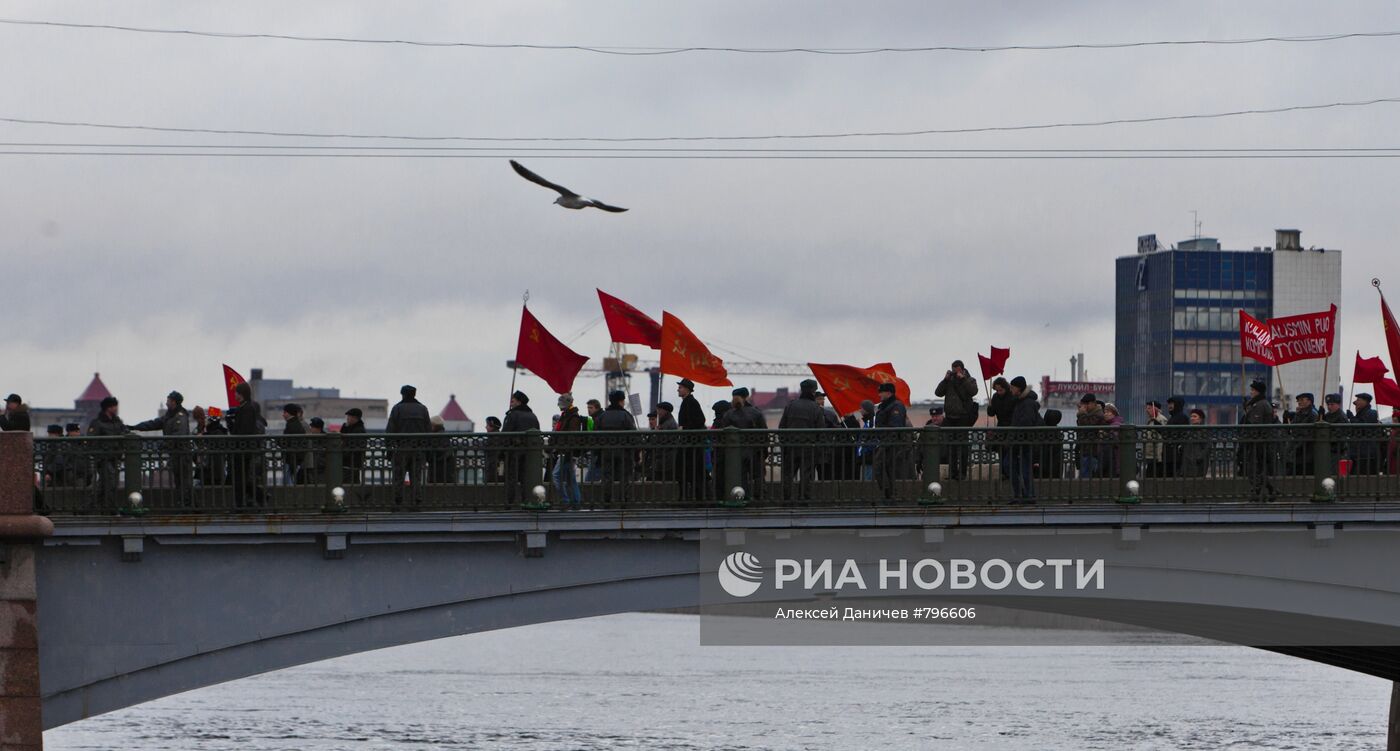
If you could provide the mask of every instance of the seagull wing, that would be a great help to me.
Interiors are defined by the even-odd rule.
[[[515,172],[526,179],[536,184],[553,190],[566,197],[579,195],[564,187],[550,182],[524,167],[514,160],[510,160],[510,163]]]
[[[588,204],[594,207],[606,211],[616,213],[626,212],[628,209],[609,205],[595,199],[590,199]]]

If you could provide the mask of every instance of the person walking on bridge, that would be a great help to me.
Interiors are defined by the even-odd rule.
[[[1270,476],[1271,455],[1273,450],[1270,444],[1267,428],[1251,429],[1247,426],[1241,436],[1244,442],[1243,453],[1244,470],[1250,484],[1251,500],[1257,502],[1273,501],[1277,495]],[[1248,426],[1274,425],[1276,419],[1273,406],[1266,397],[1267,387],[1262,381],[1255,380],[1250,386],[1250,397],[1245,403],[1243,409],[1243,425]]]
[[[809,502],[812,498],[812,483],[819,464],[819,445],[821,437],[816,431],[826,428],[825,412],[815,399],[819,386],[817,380],[805,379],[799,385],[799,396],[785,406],[778,428],[782,431],[808,431],[791,434],[780,434],[782,492],[785,501],[793,501],[793,485],[796,478],[798,493],[802,502]]]
[[[762,433],[741,436],[741,481],[750,499],[757,500],[763,496],[764,473],[768,451],[768,434]],[[732,390],[730,407],[724,412],[721,426],[751,431],[756,430],[766,431],[768,426],[762,412],[752,404],[750,390],[744,386]],[[726,479],[717,471],[714,485],[719,499],[727,498],[731,489],[725,487]],[[723,452],[721,447],[715,454],[722,456]]]
[[[1033,467],[1036,455],[1034,444],[1036,435],[1033,431],[1018,431],[1019,435],[1012,435],[1010,474],[1013,494],[1012,505],[1030,505],[1036,502],[1033,481]],[[1029,388],[1024,377],[1018,375],[1010,383],[1010,392],[1015,399],[1012,416],[1012,426],[1016,428],[1043,427],[1045,423],[1040,413],[1040,406],[1036,392]]]
[[[581,492],[576,471],[575,460],[578,455],[577,450],[566,445],[555,450],[555,462],[552,473],[554,487],[564,505],[578,507],[581,503]],[[554,428],[557,438],[566,444],[575,438],[571,433],[583,433],[585,429],[585,419],[575,404],[572,393],[565,393],[558,396],[557,406],[560,410],[559,418]]]
[[[687,437],[686,445],[679,451],[678,475],[681,501],[701,500],[705,493],[704,449],[701,445],[703,434],[695,433]],[[703,409],[693,393],[695,385],[689,378],[678,381],[677,392],[681,400],[678,413],[678,423],[682,431],[703,431],[707,427]]]
[[[142,432],[159,430],[163,436],[190,436],[190,424],[189,413],[183,406],[183,395],[178,391],[172,390],[167,396],[165,413],[152,419],[130,425],[129,429],[133,432]],[[169,441],[165,447],[170,456],[169,470],[172,476],[172,484],[188,505],[193,502],[189,494],[192,481],[192,462],[190,456],[190,447],[187,442],[182,441],[177,444]]]
[[[620,446],[609,445],[600,450],[602,466],[603,495],[605,501],[626,500],[632,466],[636,457],[635,448],[624,444],[630,443],[630,436],[618,436],[616,441]],[[603,432],[625,432],[637,430],[635,418],[625,406],[626,394],[620,390],[614,390],[607,395],[609,403],[596,420],[596,430]]]
[[[529,397],[523,391],[517,391],[511,396],[510,406],[504,417],[502,425],[502,433],[511,434],[505,455],[506,475],[505,479],[507,499],[511,501],[524,501],[538,478],[527,478],[526,473],[526,452],[532,450],[522,433],[540,430],[540,424],[538,418],[529,406]]]
[[[111,509],[116,507],[119,488],[119,478],[122,450],[118,445],[104,445],[101,457],[97,464],[98,475],[95,482],[99,497],[99,502],[103,508]],[[119,416],[119,402],[114,396],[107,396],[100,403],[100,410],[96,418],[89,424],[88,435],[98,437],[113,437],[127,435],[130,431]]]
[[[970,452],[970,434],[966,429],[975,425],[978,415],[976,396],[978,392],[977,382],[967,371],[961,359],[953,361],[935,390],[935,395],[944,399],[944,416],[943,427],[958,429],[943,433],[951,447],[948,458],[949,480],[962,480],[968,477]]]
[[[424,435],[432,432],[431,417],[428,408],[416,399],[417,389],[411,385],[403,385],[400,390],[401,400],[391,409],[384,432],[393,435]],[[405,475],[412,490],[414,502],[421,502],[421,494],[426,468],[426,453],[420,446],[401,448],[392,451],[394,501],[397,506],[403,503]],[[391,439],[390,449],[395,445],[404,447],[409,439]]]
[[[6,397],[3,414],[0,414],[0,431],[30,431],[32,427],[29,410],[19,395],[12,393]]]
[[[888,432],[875,435],[876,444],[874,462],[874,472],[877,485],[886,500],[893,499],[896,482],[903,479],[909,474],[906,442],[900,434]],[[891,383],[882,383],[877,387],[881,400],[876,409],[873,422],[875,428],[905,428],[910,426],[906,406],[897,398],[895,385]]]

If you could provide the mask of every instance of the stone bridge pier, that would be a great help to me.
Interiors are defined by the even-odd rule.
[[[42,749],[42,726],[38,646],[36,566],[36,547],[42,538],[53,533],[51,521],[34,513],[33,445],[31,433],[22,431],[0,432],[0,751]]]

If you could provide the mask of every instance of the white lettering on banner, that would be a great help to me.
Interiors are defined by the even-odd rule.
[[[908,562],[903,559],[897,560],[898,566],[897,570],[889,567],[890,562],[885,559],[881,559],[879,564],[880,568],[880,589],[889,589],[889,579],[898,579],[898,584],[897,589],[907,589],[907,576]]]
[[[992,590],[1002,590],[1011,583],[1013,576],[1010,564],[1001,559],[991,559],[983,563],[980,573],[980,577],[983,585]],[[1000,569],[1002,575],[999,580],[994,580],[988,573],[994,568]]]
[[[1011,561],[1001,558],[982,560],[956,558],[944,560],[925,558],[916,560],[884,559],[863,562],[855,559],[793,559],[777,558],[772,565],[774,590],[794,589],[796,584],[809,591],[868,590],[866,575],[878,571],[876,585],[879,590],[896,591],[914,588],[922,591],[984,589],[994,591],[1010,589],[1033,591],[1049,588],[1056,590],[1102,590],[1106,589],[1107,569],[1104,559],[1076,559],[1060,558]]]
[[[855,561],[848,559],[847,560],[837,580],[836,585],[837,589],[843,588],[849,584],[854,584],[856,588],[862,590],[866,589],[865,582]]]
[[[1044,562],[1034,559],[1028,559],[1023,561],[1017,566],[1016,575],[1018,584],[1022,589],[1031,590],[1036,590],[1040,589],[1044,586],[1044,582],[1038,579],[1032,582],[1026,578],[1026,571],[1029,567],[1033,566],[1038,569],[1044,568]]]
[[[941,562],[935,559],[922,559],[913,567],[913,575],[916,586],[922,589],[931,590],[941,586],[945,578],[945,570]],[[933,568],[936,576],[930,581],[923,576],[924,569]]]
[[[774,619],[802,619],[811,620],[834,619],[838,617],[838,608],[815,609],[781,608],[780,606],[774,616]]]
[[[795,581],[800,577],[801,572],[800,565],[796,560],[788,559],[778,559],[775,563],[775,589],[783,589],[785,583]]]
[[[966,559],[953,559],[951,565],[950,588],[955,589],[972,589],[976,584],[974,573],[976,569],[974,562]]]
[[[1084,567],[1085,561],[1081,559],[1076,561],[1077,578],[1076,589],[1082,590],[1087,588],[1088,583],[1092,580],[1095,584],[1094,588],[1098,590],[1104,590],[1104,561],[1100,559],[1094,560],[1087,571]]]

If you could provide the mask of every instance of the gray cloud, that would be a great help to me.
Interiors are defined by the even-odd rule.
[[[39,403],[63,403],[82,387],[97,349],[135,399],[155,403],[171,378],[198,379],[223,357],[362,393],[391,393],[403,379],[460,397],[475,416],[499,409],[523,289],[561,335],[595,318],[597,285],[655,313],[672,308],[704,336],[801,359],[871,362],[890,358],[925,392],[944,361],[995,343],[1014,347],[1013,366],[1039,376],[1083,348],[1104,375],[1112,360],[1112,261],[1146,231],[1170,241],[1190,234],[1190,209],[1231,248],[1269,244],[1274,226],[1301,226],[1305,242],[1345,249],[1343,350],[1382,348],[1369,280],[1390,256],[1391,163],[1374,161],[850,162],[566,160],[520,151],[520,159],[556,181],[634,209],[620,217],[562,211],[499,160],[318,160],[6,158],[0,213],[7,270],[6,325],[23,366],[4,368],[5,384]],[[1195,112],[1394,95],[1400,91],[1392,41],[1228,48],[822,58],[698,55],[634,59],[555,52],[481,52],[134,36],[0,27],[0,63],[12,72],[0,114],[193,126],[478,135],[688,135],[962,126]],[[430,38],[631,44],[830,45],[1100,41],[1400,28],[1400,11],[1388,5],[1320,9],[1308,3],[1240,3],[1223,6],[1010,3],[989,5],[753,3],[664,4],[636,3],[380,6],[372,4],[244,4],[237,10],[155,1],[129,5],[11,3],[8,15],[168,26]],[[1385,146],[1400,109],[1376,109],[1057,132],[867,141],[859,145],[986,146]],[[3,125],[4,140],[253,143],[270,139],[173,136]],[[607,345],[596,329],[576,345],[597,358]]]

